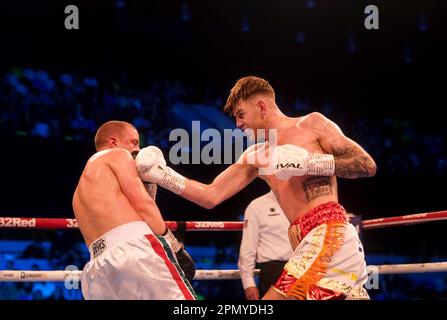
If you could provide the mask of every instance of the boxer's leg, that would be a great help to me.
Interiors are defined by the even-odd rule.
[[[272,286],[266,293],[262,298],[262,300],[295,300],[297,299],[293,296],[287,296],[279,292]]]

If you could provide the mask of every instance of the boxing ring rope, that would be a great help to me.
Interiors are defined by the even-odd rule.
[[[80,281],[82,271],[65,271],[61,270],[51,271],[9,270],[0,271],[0,282],[51,282],[74,281]],[[378,271],[379,274],[395,274],[418,273],[447,272],[447,262],[439,262],[435,263],[410,264],[388,265],[378,265],[380,266],[371,265],[367,267],[368,273],[372,273],[374,271]],[[197,270],[194,280],[212,280],[235,279],[239,279],[240,277],[239,270]],[[255,269],[255,275],[259,275],[259,269]]]
[[[0,282],[44,282],[79,281],[82,271],[76,270],[69,271],[63,270],[42,271],[20,270],[0,270]],[[32,218],[0,217],[0,229],[7,228],[56,229],[78,229],[76,219],[66,218]],[[415,214],[400,216],[367,220],[362,221],[362,226],[364,230],[402,225],[410,225],[434,221],[447,220],[447,211],[432,212]],[[367,266],[368,273],[375,272],[382,274],[430,273],[433,272],[447,272],[447,262],[438,262],[434,263],[406,264],[384,265],[371,265]],[[236,221],[188,221],[184,222],[166,221],[167,227],[173,231],[180,229],[188,231],[238,231],[242,230],[244,222]],[[197,270],[194,280],[207,280],[240,279],[239,270]],[[259,274],[259,270],[255,269],[255,275]]]
[[[443,211],[440,211],[424,213],[413,214],[393,217],[372,219],[362,221],[362,229],[366,230],[387,227],[402,225],[410,225],[428,222],[436,221],[447,220],[447,210]]]
[[[64,218],[27,218],[5,217],[0,217],[0,228],[21,228],[44,229],[78,229],[76,219]],[[387,227],[402,225],[409,225],[435,221],[447,220],[447,210],[440,211],[399,216],[366,220],[362,221],[362,228],[366,230]],[[176,231],[181,223],[186,225],[185,231],[238,231],[243,229],[244,222],[236,221],[188,221],[184,222],[166,221],[166,225],[172,231]]]
[[[0,282],[59,282],[68,280],[69,281],[80,281],[82,271],[76,270],[71,271],[59,270],[46,271],[16,270],[4,270],[0,272]],[[194,280],[211,280],[234,279],[239,279],[240,277],[239,270],[196,270]],[[255,275],[259,275],[259,269],[255,269]]]

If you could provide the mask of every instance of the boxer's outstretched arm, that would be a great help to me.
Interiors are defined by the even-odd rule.
[[[309,115],[312,127],[317,135],[318,140],[323,150],[333,155],[335,159],[335,175],[344,178],[351,178],[370,177],[375,175],[376,171],[376,164],[372,158],[360,145],[344,135],[340,128],[336,124],[319,113],[313,113]]]
[[[161,150],[154,146],[150,146],[141,149],[135,159],[136,165],[140,178],[144,181],[154,183],[191,201],[199,205],[210,209],[238,192],[252,181],[257,175],[257,169],[252,165],[247,162],[239,162],[232,165],[223,172],[210,184],[205,184],[190,180],[181,175],[167,165]],[[242,155],[240,160],[247,157],[246,152]]]
[[[237,164],[233,164],[215,178],[211,184],[204,184],[194,180],[187,179],[185,188],[181,195],[185,198],[205,208],[210,209],[237,193],[255,179],[257,175],[257,169],[251,165],[235,163]]]
[[[118,148],[109,154],[111,158],[109,164],[119,183],[122,191],[129,201],[134,209],[149,226],[156,235],[161,235],[165,233],[166,227],[160,212],[152,198],[148,195],[142,182],[138,175],[134,159],[128,151]]]

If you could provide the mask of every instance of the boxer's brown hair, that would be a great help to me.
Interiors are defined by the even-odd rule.
[[[120,135],[125,128],[131,128],[137,130],[133,125],[127,122],[121,121],[112,120],[104,123],[99,127],[97,131],[94,139],[95,147],[97,151],[105,145],[106,145],[110,137],[116,135]]]
[[[231,115],[233,112],[237,104],[241,101],[247,100],[247,99],[256,94],[266,94],[272,96],[272,98],[275,98],[275,94],[274,90],[267,80],[254,76],[248,76],[239,79],[235,84],[231,90],[228,98],[224,107],[224,112],[225,112]]]

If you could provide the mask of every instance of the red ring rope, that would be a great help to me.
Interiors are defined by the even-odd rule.
[[[64,218],[28,218],[6,217],[0,217],[0,228],[20,228],[43,229],[74,229],[78,228],[76,219]],[[407,225],[434,221],[447,220],[447,211],[436,211],[438,212],[421,213],[394,217],[382,218],[367,220],[362,221],[362,225],[365,230],[400,225]],[[236,221],[186,221],[186,231],[237,231],[242,230],[244,222]],[[172,221],[166,221],[166,225],[173,231],[177,230],[178,222]]]

